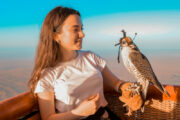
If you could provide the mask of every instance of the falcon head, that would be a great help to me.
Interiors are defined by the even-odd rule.
[[[118,63],[120,63],[120,56],[119,58],[120,54],[120,50],[121,50],[125,47],[127,47],[137,51],[139,50],[135,44],[133,42],[134,39],[136,37],[137,33],[135,33],[135,37],[134,36],[133,40],[129,37],[126,37],[126,33],[123,29],[121,32],[123,32],[123,36],[124,37],[120,38],[119,43],[115,44],[115,46],[119,46],[118,57]]]
[[[130,37],[124,37],[126,38],[122,38],[121,37],[120,42],[121,47],[129,46],[133,44],[133,42]]]
[[[139,49],[135,44],[130,37],[124,37],[126,38],[121,38],[120,41],[120,45],[122,50],[123,48],[124,47],[128,47],[132,49],[133,50],[139,51]]]

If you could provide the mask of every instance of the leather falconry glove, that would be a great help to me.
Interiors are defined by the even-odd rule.
[[[129,116],[132,115],[133,112],[136,111],[141,108],[142,104],[143,104],[143,100],[141,95],[140,92],[139,88],[137,92],[137,88],[132,89],[132,86],[135,84],[130,82],[126,82],[121,84],[120,85],[118,91],[120,93],[119,100],[123,102],[124,103],[126,103],[122,106],[124,107],[127,106],[129,111],[127,112],[129,113],[125,114]]]

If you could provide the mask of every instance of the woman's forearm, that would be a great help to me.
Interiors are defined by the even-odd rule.
[[[108,84],[106,85],[108,85],[118,92],[119,85],[124,81],[118,79],[118,77],[117,77],[111,72],[107,66],[103,69],[102,73],[104,81]]]

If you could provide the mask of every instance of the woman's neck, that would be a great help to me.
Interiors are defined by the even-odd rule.
[[[62,54],[61,58],[61,62],[64,62],[69,61],[74,59],[78,56],[78,52],[75,50],[71,50],[61,49],[61,56]]]

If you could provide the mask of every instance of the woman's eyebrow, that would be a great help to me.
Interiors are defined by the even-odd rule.
[[[77,27],[83,27],[83,25],[75,25],[71,26],[76,28]]]

